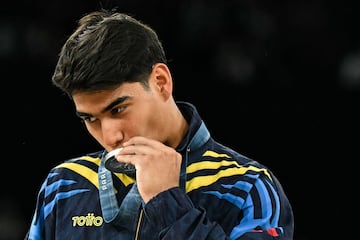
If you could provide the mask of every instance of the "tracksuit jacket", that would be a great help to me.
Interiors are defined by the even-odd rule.
[[[148,240],[162,239],[167,240],[201,240],[205,239],[220,240],[224,239],[251,240],[292,240],[294,226],[293,211],[280,183],[268,168],[253,160],[215,141],[210,134],[194,106],[186,102],[176,102],[189,124],[189,130],[176,150],[182,154],[182,162],[180,186],[162,192],[145,204],[138,193],[135,177],[119,173],[110,172],[104,166],[105,149],[81,157],[65,161],[51,170],[42,185],[38,194],[35,212],[25,240],[82,240],[131,240],[135,239]]]

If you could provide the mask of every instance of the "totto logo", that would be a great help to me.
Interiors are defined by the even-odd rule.
[[[74,227],[78,226],[82,227],[83,226],[101,226],[103,223],[103,218],[100,216],[94,216],[94,214],[89,212],[87,216],[74,216],[72,217],[73,225]]]

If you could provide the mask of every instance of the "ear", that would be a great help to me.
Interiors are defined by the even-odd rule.
[[[158,63],[153,66],[153,69],[151,75],[151,84],[159,94],[165,98],[166,101],[172,94],[173,88],[173,83],[171,73],[167,65],[163,63]]]

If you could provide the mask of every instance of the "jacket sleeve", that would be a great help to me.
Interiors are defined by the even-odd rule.
[[[38,194],[35,212],[32,219],[31,224],[24,238],[24,240],[43,240],[46,238],[43,236],[44,230],[44,210],[43,203],[46,183],[47,181],[45,180]]]
[[[176,187],[161,193],[149,201],[144,208],[145,216],[155,223],[154,225],[160,229],[160,239],[165,240],[184,239],[193,240],[212,239],[216,240],[229,239],[226,235],[221,227],[217,223],[209,221],[206,217],[206,213],[204,209],[198,209],[194,207],[190,199],[180,188]]]
[[[275,224],[273,215],[279,215],[279,212],[288,212],[292,213],[291,209],[285,209],[279,204],[271,206],[270,199],[277,197],[277,191],[270,191],[264,187],[256,187],[263,180],[257,179],[258,184],[254,184],[252,188],[252,192],[258,192],[254,195],[263,194],[269,197],[262,197],[263,200],[255,202],[254,197],[249,194],[242,200],[237,200],[231,199],[234,205],[238,205],[242,212],[238,223],[231,223],[233,226],[231,232],[226,233],[219,223],[208,219],[206,210],[202,208],[196,208],[189,197],[179,188],[173,188],[161,193],[147,203],[144,208],[145,216],[158,227],[161,234],[159,239],[166,240],[182,239],[193,240],[275,240],[292,240],[292,231],[288,232],[287,228],[291,229],[292,225],[291,215],[289,221],[285,224],[286,228],[283,227],[283,223]],[[263,204],[267,204],[266,210],[262,210],[262,217],[254,217],[255,209],[259,210]],[[220,198],[227,198],[229,194]],[[243,202],[240,207],[239,202]],[[262,226],[261,228],[256,226]]]

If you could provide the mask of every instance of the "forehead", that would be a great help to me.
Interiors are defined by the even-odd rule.
[[[145,90],[142,85],[138,81],[133,83],[124,83],[117,87],[113,89],[94,91],[77,92],[72,96],[77,111],[89,112],[89,108],[93,111],[97,111],[97,110],[105,107],[110,104],[117,99],[129,97],[132,98],[142,95]]]

